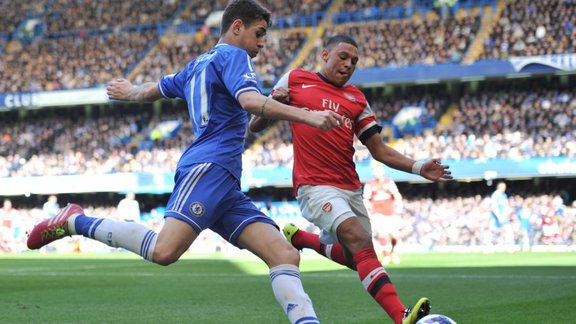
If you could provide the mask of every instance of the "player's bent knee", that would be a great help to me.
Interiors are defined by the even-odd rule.
[[[288,245],[281,249],[277,250],[277,252],[273,258],[266,263],[271,267],[282,264],[290,264],[298,266],[300,262],[300,255],[299,251],[290,245]]]
[[[167,266],[178,261],[178,260],[181,255],[180,253],[177,253],[173,251],[161,251],[155,250],[153,256],[153,262],[159,265],[166,266]]]
[[[300,255],[299,251],[295,248],[291,246],[290,247],[289,251],[287,254],[287,258],[288,262],[287,263],[298,265],[299,265],[300,261]]]

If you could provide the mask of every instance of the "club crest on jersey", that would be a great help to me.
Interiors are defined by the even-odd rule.
[[[205,208],[203,204],[199,202],[193,202],[190,206],[190,211],[194,216],[199,217],[203,216],[203,215],[205,212]]]
[[[356,100],[354,96],[355,95],[353,95],[349,93],[344,93],[344,95],[346,98],[347,99],[353,102],[357,101]]]
[[[332,211],[332,206],[330,202],[327,202],[322,205],[322,210],[326,213],[328,213]]]

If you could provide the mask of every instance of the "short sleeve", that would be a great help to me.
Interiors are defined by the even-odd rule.
[[[173,74],[163,76],[158,84],[158,89],[163,97],[167,98],[172,99],[176,98],[185,99],[184,92],[185,85],[186,79],[186,74],[184,70]]]
[[[377,124],[375,116],[369,104],[367,104],[361,114],[357,117],[356,124],[356,135],[364,145],[366,140],[373,135],[381,132],[382,128],[381,126]]]
[[[292,70],[290,70],[281,77],[276,83],[273,88],[273,90],[274,90],[281,87],[286,88],[288,88],[289,82],[289,77]]]
[[[244,92],[251,91],[261,92],[258,86],[256,74],[249,55],[243,50],[238,49],[230,51],[224,63],[223,61],[223,71],[222,75],[224,83],[230,93],[237,99],[240,94]]]

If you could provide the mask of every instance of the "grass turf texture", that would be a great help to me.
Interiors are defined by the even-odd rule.
[[[287,322],[271,291],[267,269],[258,259],[245,255],[231,259],[219,255],[207,256],[187,256],[169,267],[153,265],[129,254],[121,253],[101,255],[44,255],[32,253],[15,256],[0,256],[0,322],[5,323],[283,323]],[[461,323],[573,323],[576,314],[573,307],[576,302],[576,253],[462,254],[432,253],[402,255],[402,264],[386,266],[403,302],[411,304],[424,295],[431,299],[433,307],[432,312],[446,314]],[[302,259],[302,279],[307,291],[314,303],[317,314],[323,323],[392,323],[387,316],[361,287],[355,273],[309,253],[304,253]]]

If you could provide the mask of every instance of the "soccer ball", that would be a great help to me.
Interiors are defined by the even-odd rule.
[[[452,319],[444,315],[438,314],[430,314],[426,316],[417,321],[416,324],[456,324],[456,322]]]

